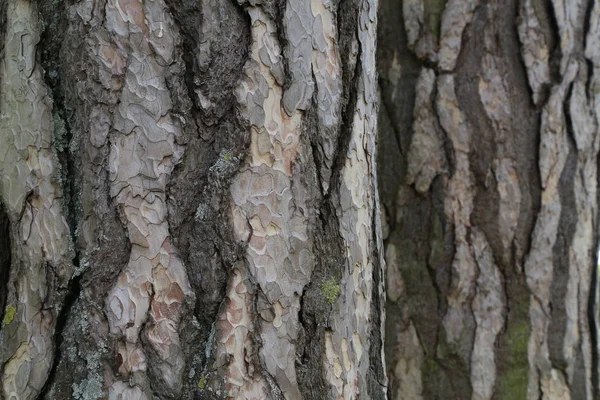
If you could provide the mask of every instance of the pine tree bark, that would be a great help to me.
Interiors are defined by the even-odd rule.
[[[600,2],[572,0],[453,1],[383,0],[379,11],[378,65],[381,96],[379,168],[387,271],[386,352],[390,399],[595,399],[600,397],[598,374],[597,250],[598,232],[598,155]]]
[[[0,195],[0,276],[2,396],[7,399],[213,399],[386,398],[386,379],[383,364],[383,269],[375,156],[377,105],[375,50],[377,0],[246,1],[242,0],[9,0],[0,3]]]

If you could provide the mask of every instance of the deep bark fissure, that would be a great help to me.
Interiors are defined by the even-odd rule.
[[[267,397],[270,400],[285,400],[283,393],[275,378],[269,373],[263,359],[261,358],[259,353],[263,346],[263,341],[261,337],[262,330],[261,327],[261,317],[258,309],[259,297],[263,296],[264,301],[268,303],[267,295],[265,294],[260,286],[253,277],[249,277],[253,287],[252,289],[254,293],[251,309],[255,328],[251,334],[254,345],[256,350],[252,356],[252,365],[255,366],[254,374],[261,375],[268,383],[267,389],[269,393]],[[248,354],[246,352],[245,357],[246,368],[250,367]]]
[[[314,134],[312,131],[305,128],[303,133],[307,134],[309,139],[304,141],[310,146],[310,150],[312,157],[312,164],[315,168],[316,180],[318,187],[319,200],[322,201],[326,194],[324,188],[325,178],[322,170],[322,166],[326,165],[325,155],[323,153],[321,143],[319,140],[321,135],[327,132],[322,133],[320,128],[318,125],[318,116],[314,111],[318,105],[317,102],[317,98],[319,90],[316,85],[311,102],[310,110],[305,113],[305,126],[312,127],[317,126],[317,129],[314,129]],[[316,82],[314,71],[311,71],[311,78]]]
[[[53,364],[45,384],[37,398],[43,399],[47,398],[48,394],[52,389],[56,379],[58,367],[63,359],[62,345],[64,341],[64,337],[63,336],[74,305],[79,298],[81,290],[81,285],[82,275],[78,275],[70,280],[63,302],[63,304],[58,315],[54,335],[54,355]],[[75,260],[78,266],[78,259],[76,258]]]
[[[380,103],[383,107],[383,112],[385,112],[390,121],[396,143],[400,152],[405,157],[408,151],[403,147],[400,139],[401,135],[396,125],[393,121],[393,114],[390,110],[390,106],[385,96],[381,96]],[[381,77],[378,79],[378,83],[380,90],[383,89],[383,80]]]
[[[343,242],[338,230],[340,222],[335,210],[339,209],[339,193],[344,165],[347,157],[353,126],[353,120],[358,94],[358,77],[360,73],[361,49],[358,45],[358,54],[353,59],[352,44],[356,39],[356,15],[358,8],[354,1],[338,2],[336,12],[338,37],[343,80],[349,83],[343,87],[342,117],[339,130],[334,137],[333,159],[328,191],[324,192],[322,183],[324,178],[321,169],[327,164],[319,149],[321,145],[318,125],[316,101],[319,85],[315,85],[312,107],[305,112],[304,120],[310,122],[305,125],[312,127],[307,138],[302,139],[309,147],[316,172],[315,182],[321,195],[316,201],[317,226],[311,232],[314,239],[314,254],[317,261],[311,275],[311,282],[305,287],[300,299],[301,305],[299,320],[303,330],[302,337],[296,351],[301,362],[297,364],[298,381],[303,398],[315,400],[331,396],[329,385],[322,373],[324,356],[326,331],[331,329],[330,322],[331,306],[323,297],[323,286],[327,281],[339,283],[343,275],[351,266],[346,265]],[[352,69],[351,62],[356,63]]]
[[[562,78],[560,70],[560,63],[563,55],[560,46],[560,41],[561,43],[559,26],[553,4],[551,1],[545,1],[544,4],[545,13],[547,23],[550,29],[545,31],[546,37],[549,41],[548,48],[550,51],[549,57],[550,57],[549,63],[550,69],[550,80],[547,97],[545,97],[543,102],[540,102],[540,106],[544,106],[550,95],[553,86],[560,84]]]
[[[73,136],[69,120],[70,116],[66,103],[63,79],[64,71],[60,58],[63,41],[67,27],[67,22],[64,2],[44,1],[37,1],[42,18],[40,22],[44,28],[40,36],[36,58],[44,70],[43,77],[52,100],[52,110],[54,130],[53,139],[53,151],[61,167],[57,177],[62,188],[63,198],[63,212],[69,228],[69,242],[74,245],[77,241],[76,233],[81,218],[76,186],[77,181],[76,162],[78,156],[71,147]],[[37,398],[45,398],[52,389],[56,379],[58,367],[63,360],[63,348],[64,336],[73,306],[79,300],[83,275],[79,274],[70,278],[66,288],[56,287],[55,289],[59,295],[60,303],[51,306],[58,308],[53,336],[54,351],[52,364],[47,380]],[[79,250],[74,246],[71,263],[77,272],[80,268]]]
[[[430,234],[430,239],[426,243],[426,252],[427,256],[425,261],[425,265],[430,277],[431,283],[435,291],[437,300],[437,311],[440,318],[445,314],[447,305],[446,304],[446,300],[444,294],[445,290],[441,287],[436,274],[436,268],[432,265],[431,256],[433,248],[432,244],[431,233]],[[434,207],[432,199],[428,196],[422,200],[429,203],[429,209],[432,210],[432,218],[436,218],[436,211]],[[437,348],[439,340],[439,327],[435,334],[434,349],[434,358],[436,358]],[[435,187],[438,184],[441,177],[436,177],[431,185]],[[428,224],[427,231],[432,232],[430,219],[427,223]]]
[[[593,8],[596,1],[588,1],[587,7],[585,11],[583,31],[583,41],[582,39],[583,45],[584,53],[585,55],[585,50],[588,46],[588,36],[590,33],[593,15]],[[594,61],[588,58],[584,55],[583,58],[587,66],[587,75],[586,92],[588,100],[593,98],[592,87],[593,83],[594,65]]]
[[[10,220],[2,202],[0,200],[0,322],[4,321],[6,300],[8,293],[8,284],[12,260],[12,252],[10,234]]]

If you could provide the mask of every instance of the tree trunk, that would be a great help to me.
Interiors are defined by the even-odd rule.
[[[378,62],[381,95],[379,167],[387,275],[386,357],[390,399],[600,399],[598,371],[598,333],[596,252],[598,235],[597,182],[600,63],[600,2],[591,0],[429,1],[417,0],[383,0],[379,11]]]
[[[0,276],[2,396],[7,399],[182,399],[195,398],[278,399],[385,399],[387,389],[383,361],[383,270],[375,157],[377,102],[375,63],[377,0],[263,0],[8,0],[0,2],[0,194]]]

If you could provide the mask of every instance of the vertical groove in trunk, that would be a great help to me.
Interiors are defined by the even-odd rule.
[[[11,318],[13,311],[12,309],[8,310],[5,309],[8,292],[9,279],[11,267],[12,250],[10,236],[10,221],[6,211],[2,202],[0,200],[0,314],[2,318],[1,321],[5,321]]]

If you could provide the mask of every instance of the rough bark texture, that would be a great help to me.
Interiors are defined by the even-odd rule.
[[[0,3],[0,305],[3,317],[0,337],[1,395],[7,399],[201,399],[224,398],[249,399],[384,399],[387,392],[383,353],[384,305],[382,246],[375,164],[377,101],[375,50],[378,0],[238,0],[9,0]]]
[[[598,77],[600,73],[600,3],[592,0],[513,0],[509,1],[449,0],[383,0],[380,8],[378,64],[381,97],[379,163],[387,275],[386,352],[390,399],[595,399],[600,396],[598,379],[597,250],[597,162],[599,143]]]

